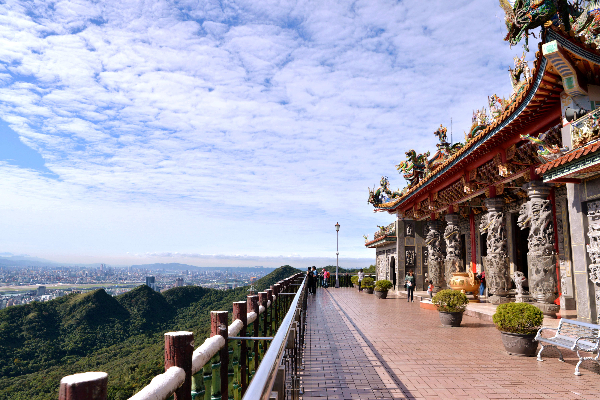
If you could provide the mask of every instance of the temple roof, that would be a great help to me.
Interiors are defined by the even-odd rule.
[[[391,213],[408,210],[433,194],[454,184],[463,177],[468,182],[468,171],[480,166],[499,154],[502,159],[497,165],[506,161],[504,151],[508,151],[509,146],[517,144],[523,140],[520,136],[524,134],[535,135],[560,123],[561,114],[560,107],[560,96],[563,91],[562,78],[555,69],[542,54],[540,43],[530,78],[518,95],[504,110],[502,114],[454,154],[443,161],[443,163],[395,200],[376,205],[376,211],[387,211]],[[575,37],[554,27],[544,31],[543,43],[555,41],[566,51],[580,70],[587,72],[592,84],[598,81],[600,58],[594,44],[590,45],[585,44],[583,36]],[[528,165],[540,164],[539,160]]]

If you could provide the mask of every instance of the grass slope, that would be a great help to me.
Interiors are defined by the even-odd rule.
[[[58,396],[58,387],[61,378],[67,375],[94,370],[109,372],[109,400],[126,400],[150,382],[153,377],[163,372],[163,334],[168,331],[189,330],[195,333],[195,347],[199,346],[209,334],[210,324],[210,310],[232,310],[232,302],[245,299],[248,292],[248,286],[229,290],[219,290],[188,286],[171,289],[161,294],[143,285],[118,297],[109,296],[102,288],[89,293],[71,295],[43,303],[37,302],[22,306],[8,308],[0,311],[0,399],[23,400],[55,400]],[[288,266],[284,266],[256,281],[253,286],[260,291],[281,280],[301,271]]]

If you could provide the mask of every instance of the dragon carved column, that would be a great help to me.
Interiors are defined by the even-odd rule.
[[[554,243],[554,232],[551,201],[547,199],[550,188],[539,181],[532,181],[527,188],[527,193],[530,200],[522,206],[519,215],[518,224],[521,229],[529,228],[527,261],[528,265],[528,275],[530,294],[536,301],[536,306],[546,315],[556,314],[559,310],[559,306],[554,303],[557,296],[556,257]]]
[[[441,228],[442,226],[441,221],[433,220],[427,222],[428,226],[428,232],[425,240],[428,252],[428,265],[429,277],[433,282],[435,292],[446,287],[446,283],[444,278],[443,263],[444,258],[441,249]]]
[[[590,243],[585,246],[592,263],[588,266],[589,278],[594,285],[595,292],[596,308],[597,311],[596,316],[600,316],[600,201],[592,201],[587,204],[588,230],[587,235]]]
[[[487,256],[484,257],[485,261],[485,267],[488,292],[491,296],[488,300],[493,304],[497,304],[508,302],[507,294],[511,287],[511,283],[507,253],[507,242],[503,208],[505,203],[503,198],[499,197],[487,198],[484,202],[488,212],[482,217],[480,225],[480,231],[487,233]]]
[[[450,285],[450,279],[452,278],[452,274],[456,272],[461,272],[462,266],[460,243],[459,215],[455,214],[447,214],[445,217],[447,224],[444,233],[444,239],[446,243],[445,274],[445,278],[446,284]]]

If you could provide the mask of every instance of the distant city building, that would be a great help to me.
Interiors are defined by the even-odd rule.
[[[46,294],[46,286],[38,286],[36,296],[42,296]]]
[[[176,285],[174,286],[179,287],[184,286],[184,279],[180,277],[179,276],[176,280]]]
[[[147,277],[146,278],[146,285],[150,287],[152,290],[156,290],[155,279],[155,277],[153,276],[149,276]]]

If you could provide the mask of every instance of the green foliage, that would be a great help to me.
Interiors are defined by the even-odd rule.
[[[55,400],[58,396],[58,387],[61,378],[67,375],[89,371],[105,371],[109,373],[108,400],[126,400],[147,385],[153,377],[163,372],[164,332],[184,330],[193,331],[197,348],[209,335],[211,310],[226,310],[231,312],[233,301],[245,300],[249,287],[242,287],[231,290],[219,290],[188,286],[171,289],[162,294],[143,285],[118,297],[111,297],[101,289],[83,294],[73,294],[43,303],[37,302],[0,310],[0,399],[23,400]],[[276,270],[256,282],[255,286],[261,290],[300,271],[287,266]]]
[[[363,269],[363,272],[366,274],[375,274],[376,272],[376,265],[371,265],[367,268]]]
[[[357,285],[358,285],[358,275],[353,275],[352,277],[351,275],[351,280],[352,284]]]
[[[375,284],[374,290],[377,291],[387,291],[393,287],[393,285],[391,281],[387,280],[378,280]]]
[[[440,291],[433,296],[432,303],[437,306],[438,311],[449,312],[465,312],[466,307],[469,302],[465,294],[460,291],[451,289],[448,289]]]
[[[493,316],[493,322],[500,331],[521,334],[531,334],[536,333],[538,329],[542,326],[543,320],[543,312],[536,307],[527,303],[506,303],[498,306],[496,312]]]
[[[367,288],[367,289],[375,287],[374,286],[374,279],[369,277],[365,277],[361,282],[361,287],[363,288]]]

